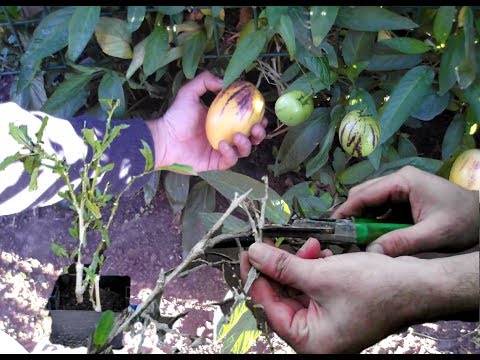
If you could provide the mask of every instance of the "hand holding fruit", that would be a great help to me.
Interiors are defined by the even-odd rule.
[[[207,138],[205,125],[208,109],[199,98],[208,91],[217,92],[222,89],[222,81],[209,72],[203,72],[185,85],[179,91],[175,100],[167,111],[161,118],[147,123],[153,135],[155,146],[155,167],[166,166],[175,163],[190,165],[197,172],[208,170],[220,170],[227,169],[235,165],[239,158],[249,156],[252,145],[258,145],[265,137],[265,128],[267,124],[267,118],[261,118],[258,124],[252,125],[250,138],[240,133],[234,134],[232,144],[222,141],[219,145],[217,150],[212,147]]]

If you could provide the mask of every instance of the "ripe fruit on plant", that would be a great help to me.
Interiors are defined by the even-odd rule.
[[[480,190],[480,149],[471,149],[463,152],[454,162],[451,169],[449,177],[450,181],[470,190]]]
[[[237,81],[217,94],[208,111],[206,121],[206,134],[209,142],[216,151],[220,141],[225,140],[228,144],[233,144],[233,138],[236,133],[241,133],[246,136],[250,136],[251,128],[256,124],[262,121],[265,110],[265,103],[263,95],[260,92],[252,83],[245,81]]]
[[[282,95],[276,100],[275,107],[275,113],[279,120],[286,125],[291,126],[295,126],[304,123],[312,114],[314,106],[312,97],[306,93],[299,90],[292,90]]]
[[[339,127],[339,140],[342,147],[347,153],[355,157],[365,157],[372,153],[378,144],[378,141],[380,137],[380,127],[373,117],[367,115],[363,115],[361,110],[355,110],[348,113],[342,120]]]

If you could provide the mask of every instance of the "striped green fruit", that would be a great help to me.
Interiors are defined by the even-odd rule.
[[[339,140],[342,147],[347,153],[355,157],[365,157],[372,153],[378,144],[378,141],[380,137],[380,128],[378,122],[372,117],[367,115],[363,115],[361,110],[355,110],[348,113],[342,120],[339,127]]]

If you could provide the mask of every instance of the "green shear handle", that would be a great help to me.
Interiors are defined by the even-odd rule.
[[[367,245],[371,242],[375,240],[382,235],[395,230],[405,228],[413,225],[411,224],[406,224],[390,223],[386,221],[382,220],[374,219],[358,218],[354,218],[353,220],[355,224],[356,234],[356,243],[359,245]]]

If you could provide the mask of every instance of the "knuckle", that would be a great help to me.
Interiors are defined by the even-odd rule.
[[[277,280],[282,283],[286,283],[288,279],[288,275],[290,270],[291,258],[290,254],[281,252],[278,257],[277,260],[274,265],[274,275]]]
[[[392,234],[392,236],[386,241],[381,245],[385,248],[384,249],[385,253],[390,256],[405,255],[409,254],[409,245],[410,245],[408,241],[404,236],[398,234]]]

